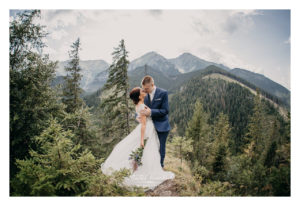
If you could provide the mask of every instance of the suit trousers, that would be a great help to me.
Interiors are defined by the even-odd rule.
[[[160,144],[160,148],[159,150],[161,158],[161,161],[160,162],[162,167],[164,167],[164,166],[165,150],[166,140],[169,133],[169,131],[165,132],[159,132],[156,130],[157,132]]]

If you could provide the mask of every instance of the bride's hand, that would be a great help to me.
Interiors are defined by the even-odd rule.
[[[144,148],[144,141],[142,141],[140,146],[143,148]]]
[[[149,107],[145,106],[145,107],[142,111],[141,109],[141,114],[142,114],[148,117],[148,115],[149,117],[151,113],[151,109]]]

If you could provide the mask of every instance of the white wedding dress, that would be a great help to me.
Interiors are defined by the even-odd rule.
[[[101,168],[102,172],[107,175],[111,175],[113,171],[119,170],[124,167],[131,170],[131,175],[125,178],[122,184],[129,186],[139,186],[144,188],[144,191],[151,189],[153,190],[156,186],[168,179],[173,179],[176,175],[172,172],[163,170],[160,163],[160,152],[159,154],[160,143],[151,117],[146,117],[146,126],[144,138],[147,141],[144,147],[143,155],[141,160],[142,164],[133,172],[132,164],[132,160],[129,158],[132,151],[137,149],[140,145],[141,133],[141,124],[138,124],[136,128],[128,135],[116,145],[106,160],[102,163]],[[136,111],[139,115],[140,111],[144,108],[145,104],[139,104]]]

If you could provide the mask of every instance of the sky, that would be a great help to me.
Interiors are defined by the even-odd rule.
[[[110,64],[112,60],[112,52],[118,45],[121,39],[125,39],[125,48],[129,51],[128,58],[131,61],[151,51],[155,51],[166,58],[176,58],[184,52],[188,52],[202,59],[223,64],[231,68],[241,68],[262,74],[290,90],[290,10],[189,10],[146,10],[137,9],[133,10],[42,10],[42,17],[37,22],[45,25],[49,34],[45,40],[48,47],[44,49],[44,53],[49,53],[51,59],[60,61],[67,60],[71,44],[80,36],[81,46],[80,56],[81,60],[90,60],[101,59]],[[14,17],[18,10],[10,10],[10,18]]]

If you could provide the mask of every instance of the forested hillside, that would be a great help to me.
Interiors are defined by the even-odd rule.
[[[259,88],[263,97],[269,100],[278,107],[281,107],[281,113],[287,113],[287,111],[290,111],[290,98],[289,91],[285,89],[285,90],[281,92],[281,95],[277,95],[277,90],[272,91],[266,86],[267,84],[261,85],[260,82],[254,84],[247,80],[236,75],[231,72],[212,65],[207,67],[203,69],[198,69],[194,71],[181,74],[177,75],[171,77],[164,73],[150,66],[146,65],[142,67],[138,67],[134,70],[128,72],[129,82],[130,88],[134,87],[141,84],[140,82],[143,76],[147,74],[152,76],[155,80],[155,84],[159,87],[163,88],[169,91],[169,94],[173,94],[192,78],[200,76],[203,78],[212,74],[218,74],[228,78],[231,81],[235,81],[244,86],[247,87],[255,93],[257,88]],[[100,103],[97,94],[101,94],[101,88],[94,93],[85,95],[84,98],[89,106],[96,106]],[[269,84],[271,86],[277,86],[274,84]]]

